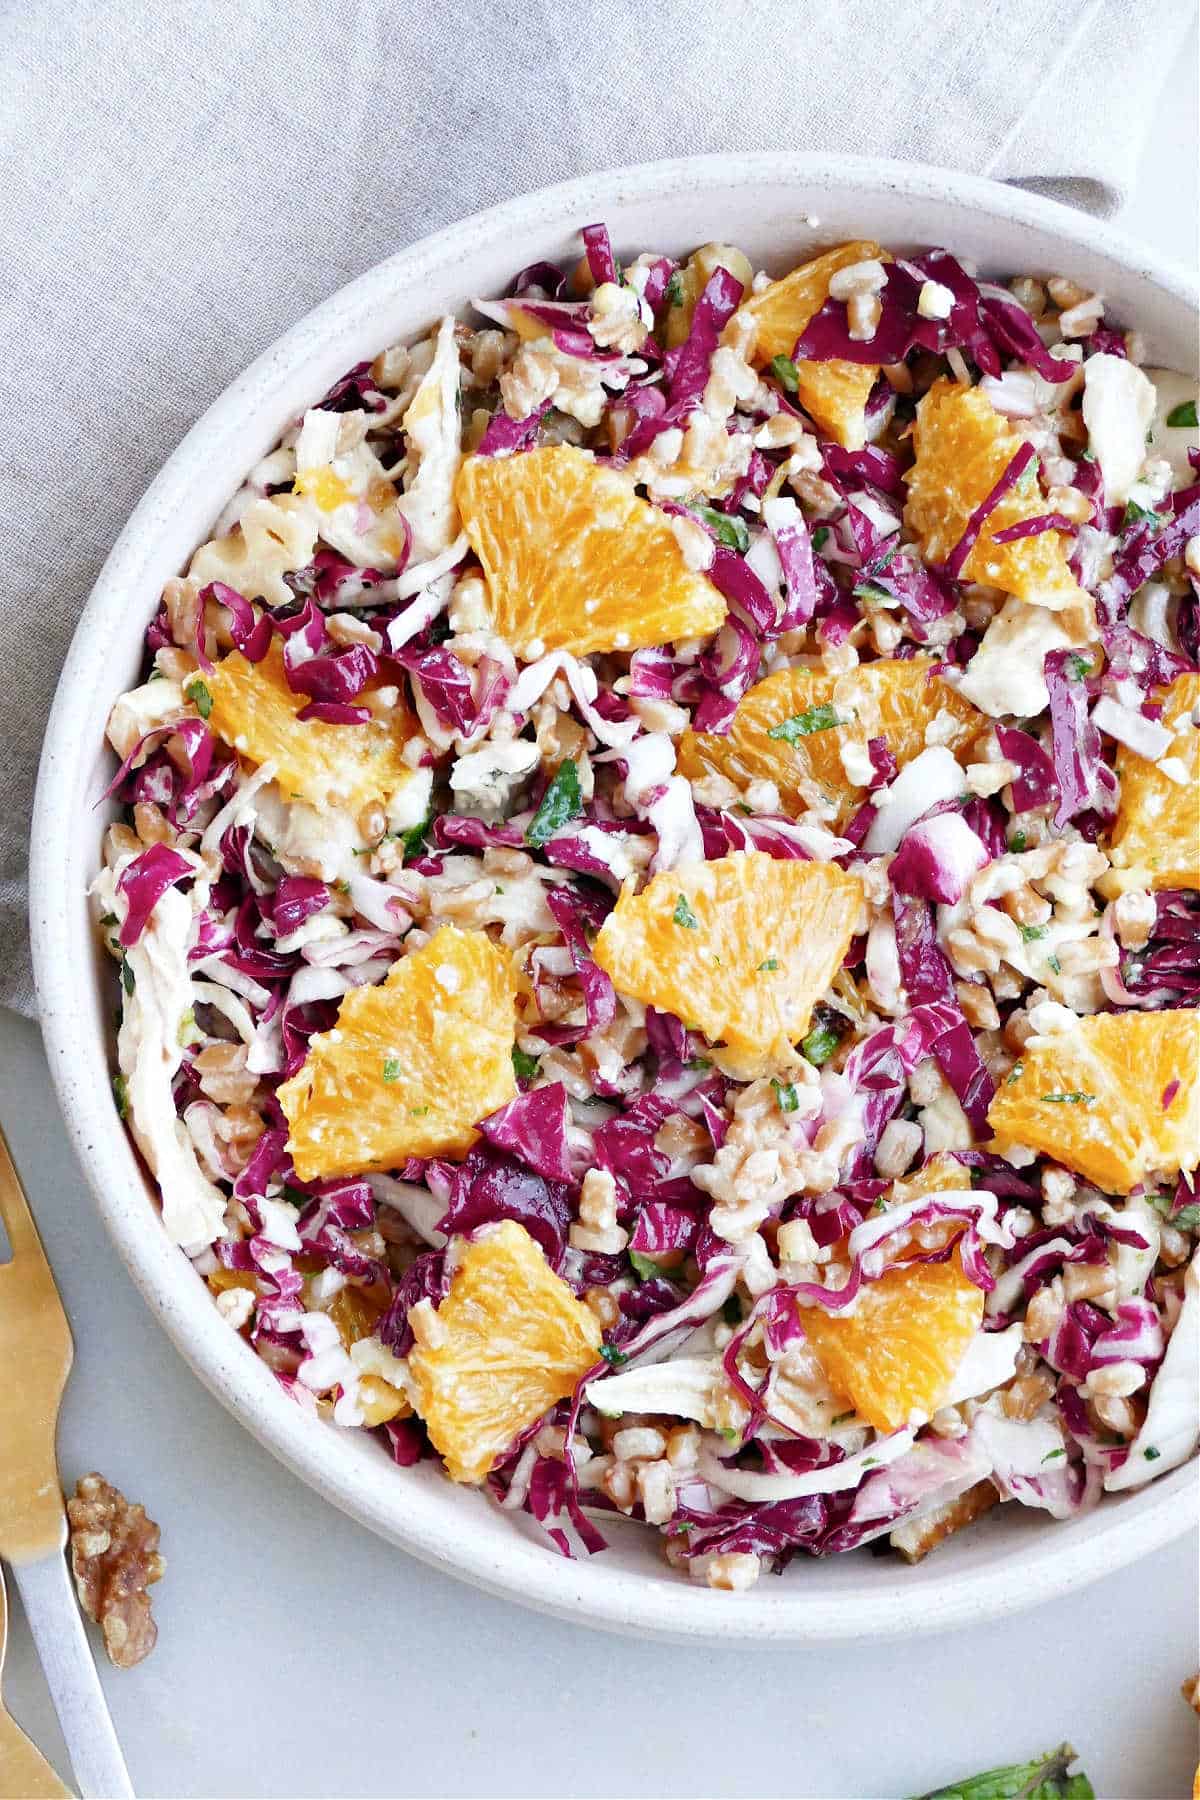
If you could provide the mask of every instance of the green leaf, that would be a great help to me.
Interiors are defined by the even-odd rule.
[[[1096,1096],[1082,1091],[1043,1094],[1039,1097],[1042,1102],[1056,1104],[1081,1104],[1088,1106],[1095,1104]]]
[[[692,505],[687,509],[711,530],[721,544],[744,555],[749,550],[749,535],[747,526],[743,520],[704,505]]]
[[[177,1042],[180,1048],[186,1048],[190,1043],[199,1039],[202,1035],[197,1026],[195,1016],[194,1009],[189,1008],[181,1017],[177,1035]]]
[[[120,1118],[124,1121],[128,1116],[128,1100],[126,1079],[123,1074],[118,1074],[112,1078],[112,1089],[114,1101]]]
[[[600,1349],[600,1356],[613,1367],[618,1367],[629,1359],[626,1353],[613,1344],[604,1343]]]
[[[640,1280],[646,1280],[655,1279],[663,1273],[659,1264],[652,1258],[640,1252],[630,1251],[629,1256],[630,1263]]]
[[[672,915],[673,921],[678,926],[689,929],[697,929],[699,924],[698,918],[691,907],[685,895],[681,892],[678,896],[676,904]]]
[[[807,1034],[800,1044],[801,1052],[810,1063],[817,1067],[823,1066],[836,1051],[840,1042],[840,1037],[838,1033],[826,1026],[819,1026]]]
[[[666,300],[673,307],[683,306],[682,271],[676,270],[669,279],[665,291]]]
[[[1184,1206],[1177,1212],[1172,1211],[1174,1202],[1172,1194],[1157,1192],[1146,1196],[1156,1211],[1174,1228],[1186,1232],[1200,1232],[1200,1202],[1193,1202]]]
[[[1126,529],[1141,523],[1149,523],[1156,532],[1162,524],[1162,520],[1157,512],[1143,507],[1133,500],[1129,500],[1126,505],[1122,521],[1122,529]]]
[[[1049,954],[1046,959],[1047,965],[1055,974],[1061,974],[1061,963],[1058,957],[1053,954]]]
[[[573,759],[562,763],[546,791],[525,833],[526,843],[535,848],[540,848],[570,821],[582,812],[582,800],[577,765]]]
[[[207,720],[210,715],[212,707],[212,698],[210,690],[202,679],[196,678],[189,683],[185,691],[187,697],[193,701],[202,719]]]
[[[757,966],[757,972],[777,972],[780,966],[778,959],[774,957],[769,957]]]
[[[1023,852],[1027,846],[1027,833],[1023,830],[1019,830],[1010,835],[1008,842],[1008,847],[1011,852],[1018,853]]]
[[[821,524],[812,532],[811,539],[812,549],[818,553],[824,546],[830,535],[830,527]]]
[[[1091,659],[1074,653],[1068,659],[1067,666],[1073,679],[1081,680],[1090,674],[1093,665]]]
[[[401,1062],[399,1058],[392,1057],[384,1060],[382,1067],[382,1078],[385,1083],[393,1083],[398,1080],[401,1074]]]
[[[514,1046],[512,1053],[512,1060],[514,1072],[518,1079],[531,1080],[537,1075],[540,1065],[539,1058],[523,1051]]]
[[[775,1092],[781,1112],[789,1113],[798,1110],[800,1102],[798,1089],[794,1084],[782,1082],[772,1076],[772,1086]]]
[[[1006,1079],[1005,1085],[1012,1085],[1018,1081],[1023,1073],[1023,1065],[1020,1061],[1016,1061]]]
[[[1066,1456],[1065,1448],[1060,1447],[1049,1452],[1041,1459],[1043,1465],[1049,1462]]]
[[[1144,1449],[1143,1454],[1145,1460],[1150,1461],[1158,1460],[1161,1455],[1160,1450],[1153,1446],[1149,1446]]]
[[[772,358],[769,365],[771,373],[788,394],[796,395],[798,391],[798,373],[794,361],[785,355],[779,354]]]
[[[1197,412],[1197,404],[1195,400],[1184,402],[1174,408],[1167,414],[1166,421],[1167,426],[1171,428],[1196,428],[1198,423]]]
[[[1023,942],[1032,942],[1044,937],[1048,928],[1044,925],[1034,926],[1019,923],[1019,931]]]
[[[100,916],[100,923],[106,927],[110,927],[118,923],[117,914],[110,912],[106,912]]]
[[[120,966],[120,973],[122,986],[126,995],[132,995],[135,987],[135,977],[133,969],[127,958],[122,958]]]
[[[919,1800],[1096,1800],[1092,1785],[1084,1773],[1069,1774],[1069,1766],[1077,1758],[1073,1747],[1065,1743],[1034,1762],[987,1771],[919,1797]]]
[[[434,816],[432,809],[421,822],[398,835],[403,848],[403,860],[407,862],[416,858],[424,852],[427,834],[433,824]]]
[[[811,708],[802,714],[794,716],[771,728],[768,733],[769,738],[794,744],[802,737],[837,727],[842,724],[832,704],[822,704]]]

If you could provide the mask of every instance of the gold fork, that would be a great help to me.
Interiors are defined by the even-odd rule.
[[[36,1646],[69,1751],[81,1796],[123,1800],[132,1790],[85,1633],[65,1559],[67,1523],[54,1446],[60,1402],[74,1354],[68,1323],[22,1187],[0,1130],[0,1216],[8,1235],[12,1260],[0,1267],[0,1558],[9,1565],[17,1581]],[[37,1793],[67,1791],[42,1788]]]
[[[55,1800],[70,1793],[60,1780],[51,1766],[7,1712],[0,1699],[0,1795],[18,1797],[24,1800]],[[0,1673],[2,1673],[7,1629],[6,1593],[3,1578],[0,1573]]]

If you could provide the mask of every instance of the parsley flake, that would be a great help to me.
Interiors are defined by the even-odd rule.
[[[193,701],[202,719],[207,720],[211,713],[213,703],[211,693],[205,682],[198,678],[189,683],[186,691],[187,697]]]
[[[798,373],[794,360],[780,353],[772,358],[769,365],[770,372],[788,394],[796,395],[798,391]]]
[[[795,744],[800,738],[840,726],[843,722],[837,715],[833,704],[823,704],[810,708],[805,712],[787,719],[768,731],[768,738]]]
[[[709,529],[721,544],[744,555],[748,551],[750,542],[748,528],[742,519],[705,505],[693,505],[688,510]]]
[[[124,1121],[128,1116],[128,1101],[126,1080],[123,1075],[119,1074],[112,1079],[112,1089],[114,1101],[120,1118]]]
[[[399,1079],[401,1072],[401,1060],[393,1057],[384,1060],[382,1067],[382,1078],[385,1083],[393,1083]]]
[[[1167,414],[1166,421],[1167,426],[1174,429],[1187,428],[1196,428],[1198,424],[1196,400],[1184,402],[1174,408]]]
[[[774,957],[769,957],[758,965],[757,972],[774,972],[778,970],[780,966],[778,959]]]
[[[1042,1102],[1057,1104],[1082,1104],[1088,1106],[1094,1105],[1096,1101],[1096,1096],[1082,1091],[1073,1091],[1058,1093],[1046,1093],[1039,1097]]]
[[[1161,1451],[1157,1448],[1153,1446],[1148,1446],[1143,1452],[1144,1459],[1148,1461],[1158,1460],[1161,1455]]]
[[[514,1072],[518,1079],[531,1080],[537,1075],[540,1066],[539,1058],[523,1051],[514,1046],[512,1053],[512,1060]]]
[[[613,1344],[604,1343],[600,1349],[600,1356],[612,1367],[618,1367],[629,1359],[626,1353]]]
[[[680,892],[672,916],[673,922],[678,926],[689,929],[697,929],[699,924],[698,918],[689,903],[685,895]]]
[[[1073,679],[1081,680],[1090,674],[1093,666],[1091,659],[1074,653],[1068,658],[1067,666]]]
[[[772,1077],[772,1086],[775,1092],[781,1111],[788,1113],[797,1111],[800,1103],[799,1093],[795,1084],[781,1082],[776,1078]]]
[[[1020,924],[1019,929],[1022,940],[1028,943],[1042,938],[1046,935],[1047,927],[1043,925],[1036,926]]]
[[[563,762],[547,788],[525,834],[526,843],[533,848],[540,848],[570,821],[582,812],[582,799],[576,761],[569,759]]]

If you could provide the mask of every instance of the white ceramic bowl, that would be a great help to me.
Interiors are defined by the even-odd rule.
[[[1085,217],[1016,190],[935,170],[858,159],[760,155],[667,161],[565,183],[472,217],[396,255],[333,296],[256,361],[206,413],[165,465],[113,549],[76,630],[46,735],[33,828],[31,908],[37,984],[47,1051],[65,1118],[103,1218],[136,1283],[196,1373],[263,1444],[337,1506],[423,1560],[525,1604],[594,1625],[686,1639],[839,1639],[930,1631],[1008,1613],[1077,1586],[1150,1551],[1187,1528],[1194,1515],[1194,1472],[1185,1468],[1064,1525],[1011,1505],[915,1569],[863,1555],[796,1561],[781,1579],[764,1579],[745,1595],[710,1593],[668,1570],[650,1533],[620,1526],[609,1552],[584,1562],[566,1562],[534,1536],[534,1528],[450,1483],[430,1464],[399,1471],[373,1441],[329,1427],[294,1406],[263,1364],[217,1315],[204,1285],[166,1235],[111,1100],[113,969],[96,942],[84,893],[97,868],[104,810],[93,810],[112,772],[102,733],[112,700],[137,677],[145,631],[165,579],[181,569],[249,468],[346,368],[479,295],[500,292],[520,265],[579,256],[578,228],[603,217],[619,251],[687,251],[710,238],[737,242],[757,265],[781,274],[821,246],[865,234],[896,249],[942,243],[993,273],[1063,273],[1108,296],[1113,315],[1143,331],[1154,363],[1195,368],[1197,294],[1182,272],[1165,269],[1138,245]]]

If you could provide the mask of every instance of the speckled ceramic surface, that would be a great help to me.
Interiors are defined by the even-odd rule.
[[[195,426],[158,476],[118,541],[80,619],[46,735],[32,835],[31,910],[36,979],[48,1058],[72,1140],[106,1225],[140,1289],[198,1375],[262,1443],[331,1502],[409,1552],[494,1592],[583,1623],[680,1639],[816,1640],[908,1635],[1005,1615],[1069,1590],[1139,1557],[1190,1527],[1196,1513],[1194,1466],[1063,1525],[1016,1507],[1003,1508],[915,1569],[863,1555],[797,1562],[744,1594],[710,1593],[667,1569],[653,1535],[617,1525],[609,1552],[585,1562],[566,1562],[532,1535],[530,1523],[496,1511],[475,1492],[453,1488],[431,1464],[397,1470],[376,1444],[302,1413],[214,1309],[205,1286],[162,1231],[148,1186],[111,1103],[112,965],[94,940],[85,894],[98,863],[103,811],[94,809],[112,772],[102,733],[111,701],[136,678],[144,632],[165,579],[183,567],[248,469],[347,366],[427,327],[440,313],[502,288],[519,265],[578,256],[578,227],[604,217],[619,252],[650,247],[677,253],[714,238],[738,242],[755,264],[780,273],[827,243],[869,235],[895,248],[943,243],[993,273],[1066,273],[1107,295],[1113,315],[1138,325],[1154,363],[1196,368],[1196,286],[1121,234],[1025,193],[940,171],[866,160],[763,155],[673,161],[585,177],[497,207],[412,246],[337,293],[257,360]]]

